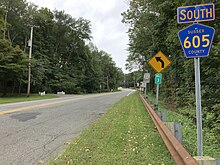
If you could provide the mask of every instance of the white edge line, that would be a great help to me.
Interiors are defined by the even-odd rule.
[[[136,91],[132,91],[126,96],[128,96],[135,92]]]

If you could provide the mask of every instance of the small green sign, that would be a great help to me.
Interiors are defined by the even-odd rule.
[[[161,73],[157,73],[156,75],[155,73],[155,84],[159,85],[160,84],[162,83],[162,74]]]

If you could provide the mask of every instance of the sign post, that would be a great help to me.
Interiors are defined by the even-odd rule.
[[[158,107],[159,93],[159,84],[157,84],[156,93],[156,111],[158,111]]]
[[[162,82],[162,74],[161,73],[157,73],[156,75],[155,73],[155,84],[157,85],[156,92],[156,109],[155,107],[156,111],[158,110],[158,106],[159,94],[159,86]]]
[[[205,4],[193,6],[179,7],[177,10],[177,22],[180,23],[187,23],[191,22],[195,23],[182,30],[178,33],[179,38],[186,58],[194,58],[195,74],[195,82],[196,104],[196,109],[197,129],[197,155],[202,157],[203,153],[202,132],[202,119],[201,96],[200,73],[200,57],[208,57],[212,42],[215,30],[214,28],[200,24],[197,22],[214,20],[215,18],[215,7],[213,3],[209,3],[211,4]]]
[[[143,92],[145,99],[146,97],[146,80],[147,79],[143,78],[143,88],[144,88]]]
[[[172,63],[171,62],[160,50],[156,55],[151,58],[148,62],[153,68],[157,73],[155,76],[155,84],[157,85],[156,92],[156,100],[155,109],[157,112],[158,108],[159,92],[159,84],[163,83],[162,82],[162,74],[159,72],[161,72]]]
[[[196,91],[195,89],[196,93],[196,111],[197,127],[197,142],[198,148],[197,152],[198,156],[202,156],[203,155],[203,151],[202,134],[202,113],[201,108],[202,110],[201,105],[201,93],[200,76],[200,58],[194,58],[195,72],[195,85]]]
[[[145,88],[144,95],[146,99],[147,84],[148,83],[150,83],[150,73],[145,72],[144,75]]]
[[[147,90],[147,84],[145,80],[145,87],[144,94],[145,98],[147,98],[146,94]]]

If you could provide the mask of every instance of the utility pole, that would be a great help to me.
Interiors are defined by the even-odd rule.
[[[31,75],[31,61],[32,51],[32,47],[33,33],[33,26],[31,26],[31,30],[30,39],[28,43],[29,48],[30,46],[29,53],[29,59],[28,74],[28,82],[27,93],[27,97],[31,96],[30,95],[30,89]]]

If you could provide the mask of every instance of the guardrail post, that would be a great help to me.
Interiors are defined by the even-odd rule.
[[[178,140],[181,144],[182,142],[182,127],[181,123],[175,122],[174,124],[175,136]]]
[[[158,111],[158,105],[156,104],[154,104],[154,110],[157,111]]]
[[[161,118],[162,122],[166,122],[166,113],[162,111],[161,112]]]
[[[181,123],[173,122],[165,122],[165,124],[167,127],[173,134],[180,143],[182,143],[182,128]]]

